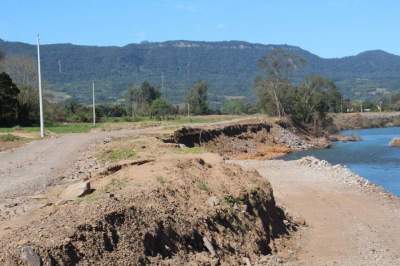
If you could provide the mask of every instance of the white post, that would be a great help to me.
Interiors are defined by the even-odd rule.
[[[42,91],[41,72],[40,52],[40,44],[39,35],[37,35],[37,51],[38,69],[38,77],[39,95],[39,99],[40,117],[40,134],[41,138],[44,138],[44,125],[43,108]]]
[[[187,106],[187,116],[190,117],[190,103],[188,103]]]
[[[95,104],[95,89],[94,80],[92,83],[92,90],[93,106],[93,126],[97,125],[96,124],[96,119]]]

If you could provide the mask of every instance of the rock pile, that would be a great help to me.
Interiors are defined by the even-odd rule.
[[[303,139],[289,130],[277,125],[274,125],[273,129],[272,127],[272,132],[274,136],[277,136],[275,138],[278,143],[278,144],[282,144],[285,145],[294,150],[304,150],[313,148],[313,144],[307,142]]]
[[[400,147],[400,138],[394,138],[390,141],[389,146],[394,147]]]
[[[311,156],[307,156],[302,158],[298,160],[298,163],[303,166],[307,166],[314,169],[327,171],[329,173],[325,176],[331,177],[340,182],[349,185],[355,185],[361,188],[372,188],[377,189],[376,185],[371,183],[364,178],[354,173],[345,166],[339,164],[333,165],[328,162],[324,160],[321,160]]]

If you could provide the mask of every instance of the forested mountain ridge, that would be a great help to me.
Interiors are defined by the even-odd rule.
[[[209,92],[211,101],[222,101],[225,96],[242,96],[251,97],[253,93],[252,88],[255,76],[261,74],[257,66],[257,61],[274,47],[278,47],[304,57],[307,63],[303,69],[295,74],[295,81],[309,74],[321,74],[335,81],[344,94],[354,98],[363,97],[378,97],[390,91],[400,89],[400,57],[380,50],[364,52],[354,56],[332,59],[322,58],[298,47],[286,45],[270,45],[256,44],[239,41],[207,42],[186,41],[169,41],[165,42],[145,42],[138,44],[130,44],[122,47],[112,46],[88,46],[68,44],[41,45],[43,76],[51,89],[64,92],[82,101],[87,101],[90,97],[90,82],[95,79],[100,101],[114,101],[120,99],[130,85],[141,84],[145,79],[156,85],[161,86],[163,75],[165,92],[168,99],[174,102],[181,101],[187,90],[193,83],[200,79],[207,81],[210,88]],[[28,44],[15,42],[0,41],[0,50],[4,51],[7,57],[16,55],[30,57],[34,60],[36,53],[36,46]]]

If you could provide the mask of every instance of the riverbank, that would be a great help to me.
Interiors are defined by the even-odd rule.
[[[309,157],[294,161],[273,160],[261,161],[233,161],[246,169],[254,169],[271,182],[278,205],[283,206],[287,212],[295,216],[302,217],[307,225],[295,237],[292,251],[295,259],[288,264],[293,265],[400,265],[400,256],[397,251],[400,244],[400,225],[398,221],[400,214],[400,202],[398,198],[386,192],[341,166],[334,166],[324,161]]]
[[[355,129],[378,128],[389,127],[400,126],[400,112],[364,112],[362,113],[344,113],[330,114],[335,130],[338,131],[349,129]]]
[[[400,261],[397,249],[400,244],[400,227],[397,222],[400,216],[400,205],[399,198],[391,194],[341,165],[332,165],[325,161],[308,157],[296,161],[270,160],[271,156],[262,156],[262,153],[253,153],[258,145],[285,145],[294,150],[304,150],[324,147],[315,144],[316,140],[325,139],[322,143],[326,143],[327,138],[316,138],[296,128],[278,123],[273,124],[268,132],[264,132],[262,136],[258,134],[245,134],[234,137],[230,136],[221,136],[201,145],[220,151],[226,156],[237,159],[229,162],[238,164],[248,170],[254,170],[271,182],[278,205],[298,220],[308,225],[297,233],[292,234],[291,243],[286,246],[286,253],[291,254],[284,263],[291,265],[398,265]],[[374,121],[383,117],[372,114],[362,115]],[[370,126],[372,123],[363,123],[362,126]],[[357,118],[357,114],[352,114],[351,119]],[[269,141],[263,141],[269,133]],[[302,145],[290,145],[293,143],[302,143]],[[286,142],[278,142],[284,138]],[[396,118],[397,114],[389,117]]]

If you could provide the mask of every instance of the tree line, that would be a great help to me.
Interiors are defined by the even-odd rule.
[[[291,75],[303,67],[306,63],[304,59],[281,49],[276,48],[259,60],[258,65],[260,69],[264,71],[264,77],[256,77],[254,89],[257,96],[259,107],[262,111],[271,115],[280,117],[284,116],[288,116],[296,123],[312,127],[316,132],[327,124],[327,112],[340,112],[342,107],[343,97],[333,82],[323,77],[315,75],[306,77],[296,85],[291,80]]]
[[[378,103],[351,101],[343,97],[333,81],[317,75],[307,77],[294,83],[292,77],[295,72],[301,70],[306,63],[304,59],[285,50],[275,48],[259,60],[258,66],[264,74],[256,78],[254,84],[254,90],[257,101],[253,103],[242,97],[228,97],[217,110],[210,107],[208,96],[208,86],[206,82],[200,80],[187,90],[184,102],[180,104],[172,104],[162,93],[161,88],[146,81],[139,85],[131,86],[127,89],[124,99],[115,103],[96,105],[96,115],[99,120],[109,118],[119,117],[127,121],[134,121],[143,117],[149,117],[157,119],[169,119],[179,115],[234,114],[245,114],[261,112],[280,117],[288,116],[295,122],[313,128],[316,132],[328,123],[328,112],[360,111],[360,105],[362,110],[380,111],[385,110],[400,110],[400,94],[395,94],[389,99]],[[39,118],[37,85],[37,71],[33,60],[28,58],[15,56],[6,58],[0,51],[0,126],[13,126],[18,125],[27,126],[37,124]],[[46,122],[90,122],[92,118],[91,106],[80,103],[73,99],[68,99],[60,103],[53,101],[47,96],[44,101]]]
[[[159,119],[168,119],[174,116],[185,114],[202,115],[211,113],[208,100],[208,86],[206,82],[202,81],[196,82],[192,87],[188,89],[185,103],[178,105],[171,104],[162,94],[159,88],[146,81],[139,86],[132,86],[128,89],[123,103],[100,104],[96,105],[96,116],[99,120],[106,118],[122,117],[127,121],[133,121],[143,116]],[[27,126],[38,124],[39,115],[37,85],[37,71],[33,61],[26,58],[20,57],[4,58],[4,54],[0,52],[0,126],[7,127],[18,125]],[[52,101],[49,97],[45,97],[44,101],[45,119],[47,123],[56,122],[90,122],[92,119],[92,107],[78,102],[73,99],[68,99],[60,103]],[[13,73],[11,75],[5,72]]]

